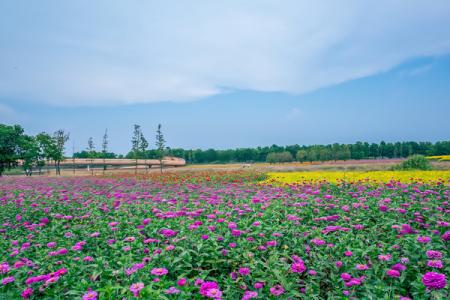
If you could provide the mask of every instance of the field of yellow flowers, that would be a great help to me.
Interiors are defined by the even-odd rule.
[[[267,180],[269,182],[288,183],[286,184],[309,182],[326,181],[335,183],[344,182],[372,182],[385,183],[393,180],[405,183],[420,182],[437,182],[448,183],[450,179],[450,171],[376,171],[362,172],[354,171],[350,172],[338,171],[319,171],[317,172],[278,172],[268,173]]]

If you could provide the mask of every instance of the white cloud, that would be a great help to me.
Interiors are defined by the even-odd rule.
[[[0,21],[0,37],[9,36],[10,40],[0,40],[0,97],[11,97],[36,100],[59,105],[96,105],[164,101],[188,101],[220,93],[230,89],[247,89],[261,91],[278,91],[299,94],[388,70],[413,57],[441,55],[450,52],[450,2],[445,0],[425,1],[284,1],[161,1],[157,4],[147,1],[130,1],[123,2],[77,2],[70,4],[65,1],[43,5],[41,1],[35,6],[27,5],[27,10],[14,10],[14,4],[0,9],[4,22]],[[45,20],[35,17],[44,11]]]

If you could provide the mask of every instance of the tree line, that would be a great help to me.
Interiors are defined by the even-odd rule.
[[[33,172],[33,169],[37,168],[40,175],[44,166],[54,165],[56,174],[60,175],[61,171],[60,164],[63,159],[68,158],[64,155],[66,142],[69,140],[69,134],[62,129],[58,130],[51,134],[43,132],[34,136],[25,134],[23,128],[19,125],[10,125],[0,124],[0,177],[7,170],[21,165],[26,175],[31,176]],[[123,158],[123,155],[118,155],[109,151],[108,146],[109,145],[108,132],[106,128],[101,145],[101,149],[97,152],[93,138],[89,137],[85,150],[73,153],[72,158],[88,158],[93,159],[98,158],[102,159]],[[134,129],[131,141],[131,152],[125,157],[136,159],[142,158],[148,149],[149,145],[143,134],[140,125],[134,125]],[[156,149],[152,150],[152,158],[157,158],[160,162],[161,173],[163,166],[162,161],[166,153],[165,140],[162,131],[162,127],[160,123],[157,128],[155,145]],[[106,168],[106,164],[104,164],[104,169]]]
[[[17,166],[20,159],[22,162],[22,166],[26,174],[31,176],[33,168],[38,168],[40,173],[45,165],[49,163],[53,163],[57,174],[60,174],[60,163],[64,158],[64,154],[65,144],[69,138],[69,134],[61,129],[56,131],[51,135],[44,132],[40,133],[35,136],[25,134],[23,128],[19,125],[8,126],[0,123],[0,177],[5,170]]]
[[[326,145],[299,145],[281,146],[275,145],[264,147],[229,149],[225,150],[207,149],[208,150],[174,148],[166,147],[160,123],[156,132],[154,149],[149,149],[149,144],[143,133],[140,125],[134,125],[130,151],[125,155],[119,154],[109,151],[108,130],[104,133],[100,149],[97,151],[92,136],[88,139],[87,146],[84,150],[73,153],[73,158],[94,158],[112,159],[116,158],[143,159],[159,159],[161,168],[164,155],[174,156],[185,159],[187,163],[219,163],[242,162],[266,162],[273,163],[297,161],[302,162],[360,159],[395,158],[402,158],[417,154],[428,156],[433,155],[445,155],[450,154],[450,141],[428,142],[398,142],[392,143],[382,141],[378,143],[357,142],[353,144],[341,144],[337,143]],[[33,168],[37,168],[40,174],[43,167],[50,164],[54,165],[56,173],[60,175],[60,162],[64,159],[65,146],[70,134],[61,129],[51,134],[43,132],[34,136],[25,134],[23,128],[19,125],[8,125],[0,124],[0,175],[6,170],[18,165],[19,159],[26,174],[31,176]]]
[[[325,145],[298,145],[282,146],[274,145],[265,147],[245,148],[222,150],[210,149],[204,150],[198,149],[194,150],[174,149],[168,149],[168,154],[183,158],[189,163],[209,163],[248,162],[267,162],[272,163],[298,161],[303,162],[343,160],[350,160],[388,158],[405,158],[412,155],[417,154],[428,156],[435,155],[445,155],[450,154],[450,141],[441,141],[433,143],[429,142],[397,142],[393,143],[381,141],[380,143],[357,142],[353,144],[341,144],[337,143]],[[152,151],[147,151],[144,156],[151,158],[153,154]]]

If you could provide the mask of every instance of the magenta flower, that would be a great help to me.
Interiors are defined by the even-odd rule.
[[[436,290],[445,288],[446,284],[446,278],[445,274],[438,273],[432,272],[428,272],[423,275],[422,279],[422,283],[429,289]]]
[[[386,271],[386,274],[390,277],[397,278],[401,276],[399,275],[401,275],[399,271],[392,269],[388,269],[390,270]]]
[[[292,263],[291,266],[291,271],[294,273],[302,273],[306,271],[306,267],[303,261],[301,259],[300,261]]]
[[[208,281],[210,282],[205,282],[201,283],[200,290],[200,294],[206,297],[216,299],[220,299],[222,295],[222,293],[219,288],[217,283],[216,282]]]
[[[182,278],[178,280],[177,283],[178,286],[184,286],[186,284],[187,280],[186,278]]]
[[[82,296],[82,300],[97,300],[98,293],[94,291],[90,291],[86,293]]]
[[[443,268],[443,264],[441,260],[430,260],[427,262],[427,266],[430,267],[439,269]]]
[[[270,293],[275,296],[278,296],[284,293],[285,291],[285,289],[279,284],[276,285],[270,288]]]
[[[365,264],[357,264],[356,267],[357,270],[368,270],[369,268],[369,266]]]
[[[431,240],[431,238],[427,236],[419,236],[417,239],[418,242],[423,243],[429,243]]]
[[[5,285],[9,283],[14,282],[15,278],[12,276],[7,277],[2,279],[2,284]]]
[[[435,258],[440,259],[442,258],[442,253],[438,251],[433,250],[430,250],[426,251],[426,253],[427,257],[431,259],[431,258]]]
[[[179,294],[181,291],[176,288],[172,286],[173,287],[171,287],[166,290],[165,291],[166,294]]]
[[[245,291],[243,296],[242,299],[242,300],[246,300],[258,297],[258,293],[255,291],[247,291],[249,290]]]
[[[254,284],[254,288],[257,289],[262,289],[264,287],[264,283],[262,282],[257,282]]]
[[[32,296],[33,292],[33,289],[29,287],[28,287],[24,289],[21,294],[22,298],[27,299],[28,299]]]
[[[239,273],[243,276],[249,275],[250,273],[250,269],[246,267],[243,267],[239,269]]]
[[[168,272],[168,270],[164,268],[154,268],[151,270],[151,274],[157,276],[162,276],[167,274]]]
[[[134,297],[139,297],[139,293],[144,287],[145,286],[144,283],[140,282],[139,283],[135,283],[130,286],[130,291],[132,292]]]

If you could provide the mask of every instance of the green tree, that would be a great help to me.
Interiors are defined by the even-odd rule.
[[[103,136],[102,145],[102,149],[103,167],[103,174],[104,174],[106,170],[106,166],[105,159],[107,158],[108,150],[108,146],[109,142],[108,139],[108,131],[109,130],[105,129],[105,132]]]
[[[160,171],[162,174],[163,168],[163,162],[165,146],[166,141],[165,140],[163,134],[161,130],[161,124],[158,124],[158,126],[156,136],[156,148],[158,152],[158,157],[160,164]]]
[[[11,126],[0,124],[0,175],[1,177],[5,170],[17,165],[17,160],[19,155],[20,145],[20,141],[23,135],[23,128],[19,125],[15,125]]]
[[[297,151],[296,157],[297,161],[302,162],[302,163],[306,161],[307,157],[307,151],[303,150],[298,150],[300,151]]]
[[[54,152],[52,154],[52,158],[55,162],[55,167],[57,176],[58,175],[60,175],[60,163],[64,158],[65,144],[69,139],[69,134],[64,131],[64,130],[60,129],[55,132],[53,136],[53,139],[55,146]]]
[[[37,166],[39,158],[39,145],[35,137],[31,136],[23,135],[21,139],[20,146],[20,159],[22,159],[22,166],[27,176],[31,176],[33,171],[33,166]]]

